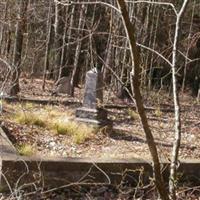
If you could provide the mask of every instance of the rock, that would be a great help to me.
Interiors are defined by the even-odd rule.
[[[53,141],[49,143],[49,147],[55,147],[56,143]]]

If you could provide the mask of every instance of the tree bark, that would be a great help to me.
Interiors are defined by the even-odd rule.
[[[132,77],[134,91],[136,104],[139,115],[142,123],[143,129],[145,133],[148,146],[152,157],[153,163],[154,175],[155,179],[155,183],[161,198],[164,200],[168,200],[169,198],[168,193],[164,185],[163,176],[162,178],[160,163],[159,159],[155,142],[150,128],[148,124],[148,122],[144,108],[143,101],[140,90],[140,59],[140,55],[139,50],[136,44],[135,33],[135,29],[134,25],[130,22],[130,19],[127,10],[126,5],[124,0],[117,0],[119,8],[120,8],[122,18],[127,36],[129,40],[130,45],[133,68],[131,73]]]
[[[20,71],[21,59],[22,55],[23,43],[23,35],[25,31],[26,25],[26,14],[27,10],[28,2],[27,0],[20,0],[19,3],[18,21],[17,23],[15,35],[14,55],[13,61],[12,78],[11,82],[10,95],[13,96],[17,95],[19,93],[20,89],[19,83]]]
[[[77,79],[76,75],[79,75],[78,70],[80,70],[78,66],[79,58],[81,51],[82,42],[81,38],[83,35],[83,31],[82,29],[84,28],[86,19],[85,21],[86,16],[87,8],[85,5],[81,5],[79,21],[78,26],[79,33],[78,31],[78,36],[77,40],[78,40],[76,48],[74,60],[74,64],[71,78],[70,82],[71,90],[71,96],[74,96],[74,92],[75,82]]]
[[[184,0],[180,11],[177,15],[175,33],[173,45],[172,60],[172,72],[173,92],[174,102],[175,122],[175,126],[174,124],[175,132],[175,138],[173,146],[171,162],[170,169],[170,174],[169,187],[171,198],[174,200],[176,199],[176,185],[177,173],[178,159],[179,151],[181,140],[181,123],[180,110],[180,106],[179,97],[177,89],[177,71],[178,69],[176,67],[177,63],[177,59],[178,43],[180,34],[179,33],[182,18],[185,10],[189,2],[188,0]]]
[[[52,16],[51,18],[52,12],[52,5],[50,2],[49,7],[48,19],[47,24],[47,32],[48,32],[46,40],[45,58],[44,65],[43,80],[43,82],[42,89],[45,90],[45,83],[47,74],[47,70],[49,73],[49,57],[51,45],[52,31]]]
[[[4,11],[5,9],[3,16],[3,21],[1,25],[0,26],[0,55],[2,55],[3,49],[3,42],[5,29],[5,25],[8,11],[8,2],[4,2],[5,4],[5,6]]]
[[[63,38],[65,25],[64,23],[65,9],[66,9],[62,4],[56,3],[55,6],[55,38],[56,56],[56,69],[55,71],[60,73],[57,73],[57,77],[58,79],[60,78],[62,73],[64,73],[64,71],[62,67],[63,53]]]

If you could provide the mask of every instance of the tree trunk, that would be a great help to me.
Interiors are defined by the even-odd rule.
[[[44,65],[43,80],[43,82],[42,89],[45,90],[45,84],[47,73],[48,71],[49,73],[49,56],[51,44],[52,32],[52,16],[51,18],[52,12],[52,5],[50,2],[49,7],[48,19],[47,26],[47,30],[48,34],[46,40],[45,58]]]
[[[83,36],[83,32],[82,28],[83,29],[85,25],[85,20],[87,9],[88,8],[84,6],[86,5],[82,5],[81,7],[79,20],[78,27],[79,33],[78,31],[78,36],[77,40],[78,40],[76,48],[74,60],[74,64],[72,73],[71,82],[70,80],[71,88],[71,96],[74,96],[74,92],[75,82],[77,79],[75,76],[79,74],[77,71],[79,70],[78,67],[78,63],[81,50],[82,41],[81,38]]]
[[[174,200],[176,199],[176,185],[177,173],[178,159],[179,151],[181,140],[181,126],[180,109],[180,105],[178,93],[177,88],[177,65],[177,59],[178,43],[180,34],[179,29],[180,31],[181,20],[185,10],[189,2],[188,0],[184,0],[182,7],[180,11],[177,15],[175,33],[173,46],[172,59],[172,72],[173,92],[174,102],[175,122],[175,126],[174,124],[175,132],[175,137],[173,146],[171,162],[170,169],[170,174],[169,187],[171,198]]]
[[[8,2],[3,2],[5,3],[5,7],[4,11],[5,9],[3,16],[3,21],[1,26],[0,27],[0,55],[2,55],[3,49],[3,42],[5,29],[5,25],[8,11]]]
[[[62,59],[63,47],[62,49],[63,41],[64,29],[65,25],[63,21],[64,21],[65,11],[65,7],[62,5],[58,3],[56,3],[55,8],[55,38],[56,56],[56,70],[54,71],[59,72],[59,74],[57,73],[57,78],[60,78],[60,73],[62,73]]]
[[[12,96],[14,96],[18,94],[20,90],[19,82],[20,72],[21,59],[22,55],[23,43],[23,35],[25,31],[26,25],[26,14],[27,10],[28,2],[27,0],[20,0],[19,2],[18,21],[16,26],[15,39],[13,64],[11,83],[10,94]]]
[[[163,177],[162,177],[159,158],[158,155],[156,145],[150,128],[148,124],[148,122],[144,108],[143,101],[140,90],[140,78],[139,80],[140,72],[140,55],[138,47],[136,45],[135,32],[135,28],[133,24],[131,24],[127,10],[126,5],[124,0],[117,0],[121,13],[126,33],[129,40],[131,52],[132,64],[134,66],[131,73],[132,77],[134,91],[136,104],[139,115],[142,123],[143,129],[145,133],[148,146],[152,157],[153,163],[154,175],[155,179],[155,183],[161,198],[164,200],[168,200],[169,198],[168,193],[164,185]]]

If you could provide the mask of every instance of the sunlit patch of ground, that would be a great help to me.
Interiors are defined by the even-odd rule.
[[[109,113],[109,118],[113,120],[115,129],[119,131],[112,132],[103,130],[96,131],[85,125],[79,125],[74,121],[74,117],[76,106],[67,107],[62,105],[54,106],[48,105],[47,106],[29,103],[14,103],[10,104],[3,102],[3,108],[4,112],[0,115],[5,127],[9,130],[12,140],[17,148],[22,147],[26,150],[31,146],[34,147],[36,154],[42,155],[55,156],[86,157],[109,158],[137,158],[150,159],[150,154],[139,118],[138,113],[130,108],[122,109],[108,109]],[[153,109],[147,109],[147,114],[152,132],[155,138],[157,144],[159,155],[162,159],[170,159],[172,145],[174,138],[174,113],[168,111],[173,109],[172,95],[162,91],[158,93],[153,91],[151,93],[143,92],[144,101],[146,106]],[[182,139],[180,153],[180,158],[200,158],[200,104],[196,99],[186,94],[180,95],[182,127]],[[31,80],[25,78],[20,80],[21,91],[20,96],[34,99],[57,100],[68,100],[73,99],[80,102],[83,97],[83,87],[76,89],[74,98],[64,95],[52,96],[51,92],[53,88],[53,81],[47,81],[45,91],[42,90],[42,79],[35,79]],[[105,103],[127,105],[129,104],[117,99],[111,91],[104,91],[104,97]],[[24,148],[24,144],[29,146]]]

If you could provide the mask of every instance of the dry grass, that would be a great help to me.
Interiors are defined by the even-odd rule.
[[[14,115],[14,120],[18,123],[20,124],[33,125],[41,127],[45,127],[46,126],[46,122],[44,118],[42,116],[35,114],[37,113],[25,112],[18,112],[20,113],[16,113],[15,117]]]
[[[53,106],[42,106],[38,107],[37,105],[31,104],[30,103],[22,106],[16,105],[15,110],[15,115],[11,117],[11,119],[20,124],[32,125],[40,127],[45,128],[52,131],[57,134],[67,135],[72,137],[73,142],[78,144],[82,143],[93,135],[95,131],[95,129],[88,125],[78,123],[71,120],[73,119],[71,110],[64,110],[62,111],[59,107]]]
[[[163,114],[160,108],[161,107],[157,107],[155,111],[156,112],[154,112],[156,117],[162,117]]]
[[[74,142],[78,144],[82,143],[88,139],[89,138],[91,138],[95,131],[95,129],[89,126],[84,125],[86,124],[81,124],[77,122],[71,121],[70,121],[60,120],[55,123],[54,124],[53,126],[56,131],[57,134],[67,135],[71,136]]]
[[[41,127],[51,128],[51,124],[57,121],[61,118],[70,118],[72,114],[72,112],[71,111],[63,112],[56,108],[57,107],[49,106],[39,106],[29,103],[28,103],[21,106],[17,105],[15,105],[15,115],[10,117],[12,118],[11,119],[20,124],[35,125]]]
[[[31,156],[36,154],[36,148],[33,146],[29,144],[24,144],[20,146],[17,148],[17,149],[20,155],[27,156]]]
[[[131,109],[128,109],[128,114],[131,118],[133,120],[138,120],[139,118],[139,114],[135,111]]]
[[[92,137],[96,131],[94,128],[84,125],[86,124],[81,124],[78,128],[73,136],[73,141],[78,144],[83,143],[88,139]]]

